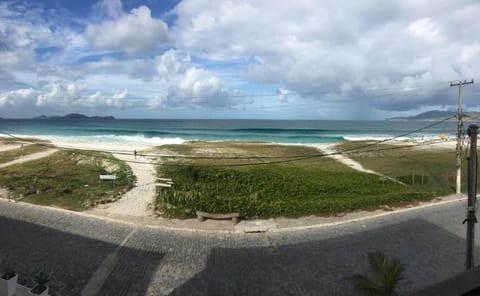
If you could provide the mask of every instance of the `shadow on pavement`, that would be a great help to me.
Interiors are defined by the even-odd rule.
[[[332,239],[280,246],[235,249],[217,248],[211,250],[205,269],[187,282],[173,291],[170,295],[355,295],[350,285],[344,278],[357,273],[369,274],[367,252],[382,250],[388,257],[401,259],[406,264],[405,278],[401,284],[402,291],[405,292],[434,283],[458,272],[463,271],[465,240],[425,220],[417,219]],[[480,253],[477,248],[476,253],[477,259]]]
[[[19,274],[19,283],[28,286],[34,286],[33,275],[41,270],[50,275],[49,287],[52,295],[80,295],[83,288],[106,257],[117,249],[119,245],[64,232],[34,224],[3,217],[0,217],[0,268],[13,267]],[[118,254],[118,260],[112,272],[102,287],[100,295],[145,295],[149,284],[164,254],[144,251],[132,248],[122,247]]]

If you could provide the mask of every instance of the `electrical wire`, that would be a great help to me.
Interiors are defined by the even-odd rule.
[[[431,143],[425,143],[394,147],[380,148],[382,149],[364,150],[367,148],[403,137],[427,129],[444,122],[456,116],[451,116],[418,129],[386,139],[357,147],[335,152],[292,156],[277,156],[273,157],[281,160],[274,161],[250,163],[222,164],[217,165],[213,164],[208,166],[221,167],[230,167],[253,166],[287,163],[315,158],[346,154],[388,150],[401,149],[424,145],[428,145]],[[114,156],[98,155],[93,153],[105,153],[105,150],[83,149],[68,148],[51,144],[40,143],[33,141],[25,141],[27,142],[52,148],[65,151],[69,151],[94,157],[98,157],[110,160],[117,160]],[[193,157],[173,155],[161,155],[156,154],[152,155],[144,155],[150,157],[157,157],[189,159],[216,159],[227,160],[256,159],[262,159],[273,158],[271,157],[260,157],[258,156],[245,158],[235,157]],[[186,164],[163,162],[155,162],[156,165],[173,166],[188,166],[193,164]],[[152,162],[145,161],[123,160],[128,163],[150,164]],[[18,137],[2,131],[0,133],[16,139],[20,141],[24,141],[24,139]],[[131,155],[130,151],[129,153],[118,153]]]
[[[180,159],[201,159],[210,160],[214,159],[223,160],[239,160],[262,159],[291,159],[291,161],[295,161],[297,159],[302,159],[319,156],[324,154],[309,154],[295,155],[273,156],[206,156],[195,156],[173,155],[156,154],[146,153],[140,153],[142,156],[149,157]],[[393,137],[356,147],[340,151],[340,153],[344,153],[361,150],[370,147],[410,135],[435,126],[454,118],[455,116],[448,117],[420,128]],[[102,152],[107,152],[125,155],[132,155],[132,152],[123,150],[107,150],[85,149],[42,143],[43,142],[27,141],[26,142],[62,150],[84,151],[93,153]],[[25,141],[24,139],[0,130],[0,134],[2,134],[20,141]],[[128,160],[134,163],[137,161]],[[146,163],[144,162],[136,162],[139,163]]]

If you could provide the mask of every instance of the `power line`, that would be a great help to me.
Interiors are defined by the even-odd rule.
[[[141,153],[142,156],[151,157],[182,159],[201,159],[238,160],[261,159],[290,159],[290,161],[294,161],[297,159],[302,159],[306,157],[316,157],[324,154],[307,154],[295,155],[273,156],[227,156],[223,157],[219,156],[194,156],[172,155]],[[451,116],[417,129],[393,137],[356,147],[341,151],[338,153],[346,153],[360,150],[407,136],[438,125],[455,117],[456,116]],[[32,141],[26,141],[21,138],[6,132],[0,131],[0,134],[3,134],[18,140],[61,150],[80,151],[85,151],[94,153],[97,152],[111,152],[124,155],[132,155],[132,152],[123,150],[107,150],[85,149],[74,148]],[[147,163],[145,162],[129,161],[133,163]]]

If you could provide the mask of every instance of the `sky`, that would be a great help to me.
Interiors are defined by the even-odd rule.
[[[26,118],[42,115],[60,115],[68,113],[81,113],[89,115],[112,115],[118,118],[193,118],[278,119],[382,119],[395,116],[407,116],[430,110],[456,110],[458,87],[450,87],[450,81],[474,79],[476,83],[464,86],[464,109],[472,111],[480,110],[480,4],[478,0],[366,0],[362,1],[346,0],[329,1],[313,0],[216,0],[130,0],[74,1],[46,0],[20,1],[0,0],[0,118]]]

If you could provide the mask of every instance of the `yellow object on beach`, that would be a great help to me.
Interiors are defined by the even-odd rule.
[[[448,139],[448,135],[447,135],[443,133],[439,135],[439,138],[442,140],[447,140]]]

